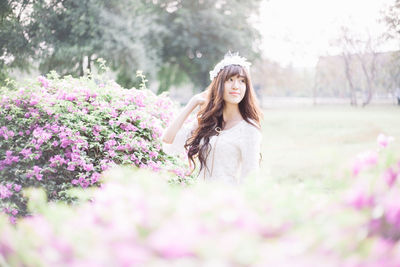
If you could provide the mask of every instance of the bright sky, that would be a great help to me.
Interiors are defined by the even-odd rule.
[[[262,50],[265,56],[278,62],[284,65],[291,64],[298,67],[311,67],[315,65],[319,55],[325,55],[334,53],[329,43],[336,35],[340,26],[344,24],[361,33],[365,33],[367,28],[374,36],[384,31],[386,27],[381,23],[377,23],[380,16],[380,10],[395,0],[281,0],[264,0],[261,6],[260,15],[260,30],[263,37]]]

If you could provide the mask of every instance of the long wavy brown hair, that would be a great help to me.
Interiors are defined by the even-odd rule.
[[[213,80],[207,89],[207,99],[197,114],[198,127],[192,133],[191,137],[186,141],[185,146],[188,155],[189,163],[191,167],[191,173],[195,170],[196,166],[195,159],[197,157],[200,163],[200,171],[204,168],[209,169],[206,162],[211,147],[209,143],[211,137],[218,134],[216,130],[215,130],[217,126],[224,130],[225,122],[223,119],[223,112],[225,104],[223,98],[225,81],[232,77],[237,75],[245,77],[246,90],[243,98],[239,104],[239,110],[244,120],[258,128],[260,128],[260,121],[262,114],[258,106],[258,104],[249,74],[245,69],[239,65],[229,65],[222,69],[219,73]]]

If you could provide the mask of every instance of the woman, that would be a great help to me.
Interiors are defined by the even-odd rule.
[[[165,144],[163,149],[169,154],[185,148],[193,172],[196,167],[196,163],[200,163],[199,177],[205,180],[222,181],[235,184],[240,183],[251,173],[258,170],[261,158],[260,149],[262,137],[260,127],[261,112],[257,105],[249,74],[250,63],[244,58],[234,54],[229,53],[215,67],[210,73],[211,84],[206,91],[192,97],[185,107],[166,130],[162,139]],[[182,127],[185,121],[197,106],[201,106],[196,121],[189,127]]]

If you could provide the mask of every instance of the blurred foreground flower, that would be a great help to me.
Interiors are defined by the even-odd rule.
[[[378,145],[382,148],[384,148],[388,146],[393,140],[394,142],[394,138],[391,136],[387,136],[381,133],[381,134],[378,135],[377,140]]]

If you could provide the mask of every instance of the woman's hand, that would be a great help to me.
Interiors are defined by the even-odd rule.
[[[184,122],[194,109],[198,106],[204,105],[206,103],[207,99],[208,90],[206,88],[206,90],[198,94],[194,95],[183,109],[179,114],[173,121],[166,130],[163,135],[162,140],[164,142],[168,144],[170,144],[173,142],[178,131],[182,126]]]
[[[206,104],[208,90],[206,90],[202,92],[193,96],[190,100],[189,103],[190,103],[195,107],[203,105],[205,102]]]

